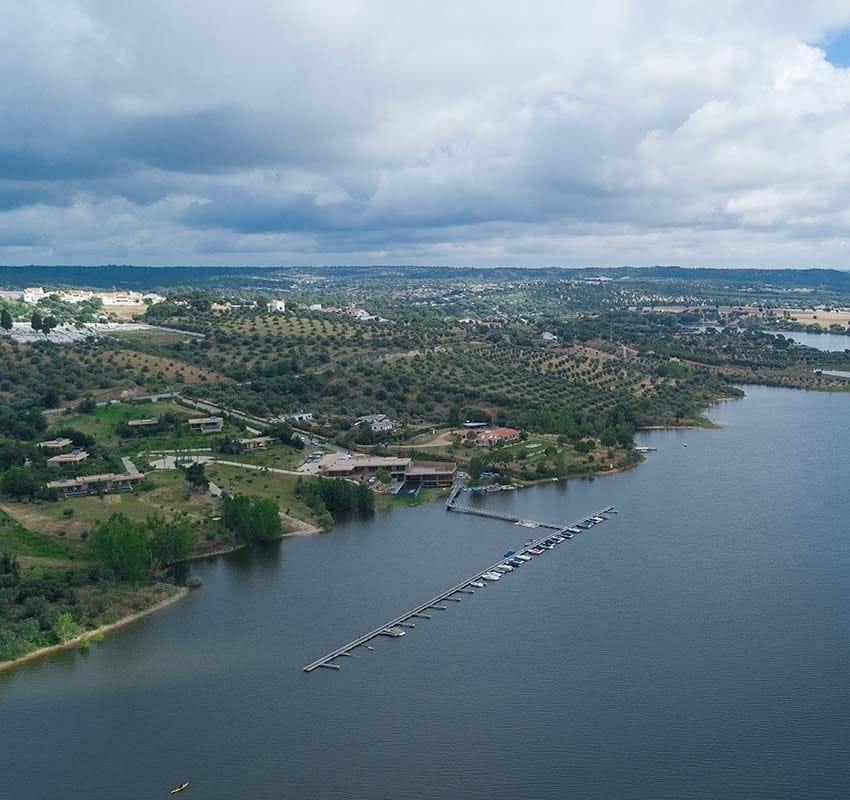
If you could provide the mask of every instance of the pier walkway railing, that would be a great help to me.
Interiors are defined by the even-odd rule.
[[[331,662],[340,657],[350,656],[352,650],[367,643],[378,636],[385,634],[394,627],[401,626],[412,618],[423,616],[428,609],[439,608],[439,603],[448,599],[459,600],[452,595],[471,592],[470,585],[472,581],[477,581],[486,573],[505,563],[510,558],[504,555],[499,560],[425,602],[420,604],[378,627],[373,629],[305,666],[303,670],[308,673],[320,667],[339,669],[339,665]],[[579,522],[594,516],[601,516],[615,511],[613,505],[584,516],[575,522],[562,525],[535,523],[539,526],[554,529],[558,532],[565,532]],[[537,546],[554,535],[550,532],[544,536],[525,544],[519,552],[523,552]],[[501,517],[507,519],[511,517]]]

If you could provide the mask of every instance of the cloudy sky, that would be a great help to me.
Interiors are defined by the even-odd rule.
[[[62,263],[589,265],[648,264],[850,267],[850,4],[845,0],[614,0],[397,2],[332,0],[167,0],[5,0],[0,30],[0,264]]]

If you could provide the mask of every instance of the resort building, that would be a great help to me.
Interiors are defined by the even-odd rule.
[[[274,438],[267,436],[259,436],[261,437],[249,438],[241,438],[237,439],[237,443],[242,451],[247,452],[262,449],[266,449],[270,444],[274,442]]]
[[[367,456],[342,457],[336,461],[322,467],[322,474],[327,477],[360,478],[373,475],[382,469],[388,473],[392,482],[401,484],[407,482],[426,487],[451,487],[457,473],[457,465],[452,462],[416,462],[408,458]]]
[[[84,476],[68,479],[48,482],[47,487],[61,490],[66,497],[87,495],[101,491],[105,493],[111,493],[131,490],[145,479],[144,473],[128,473],[120,474],[108,473],[98,475]]]
[[[69,464],[78,464],[85,460],[89,457],[89,453],[83,450],[76,450],[70,453],[58,454],[47,459],[46,463],[48,467],[60,467]]]
[[[452,462],[423,462],[413,461],[406,470],[405,479],[408,484],[417,483],[426,488],[449,487],[453,485],[457,472],[457,465]]]
[[[128,427],[133,428],[142,428],[155,426],[159,424],[159,418],[157,417],[129,420],[127,423]]]
[[[407,468],[411,465],[411,460],[407,458],[392,457],[364,456],[342,457],[337,461],[322,467],[322,473],[328,477],[337,477],[354,478],[372,475],[381,469],[388,472],[392,481],[404,481]]]
[[[224,421],[222,417],[207,417],[205,418],[197,418],[189,419],[187,423],[192,431],[204,433],[215,432],[222,432]]]
[[[71,439],[67,438],[56,438],[54,439],[38,443],[38,447],[43,449],[54,450],[63,449],[72,445],[73,443]]]
[[[520,431],[515,429],[503,427],[499,427],[479,432],[476,437],[476,444],[480,447],[485,447],[490,448],[517,441],[520,439]]]

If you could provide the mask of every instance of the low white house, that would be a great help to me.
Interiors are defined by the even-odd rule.
[[[393,430],[394,426],[393,422],[384,414],[372,414],[359,417],[357,421],[358,425],[365,422],[369,425],[372,432],[378,434],[383,433],[387,433]]]
[[[279,312],[277,313],[282,313],[286,311],[286,305],[284,300],[280,299],[275,299],[277,300],[273,300],[267,304],[267,310],[272,313]]]

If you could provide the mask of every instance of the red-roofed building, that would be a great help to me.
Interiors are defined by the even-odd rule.
[[[478,433],[476,437],[476,444],[481,447],[494,447],[520,440],[520,431],[515,429],[504,427],[497,427],[499,428],[489,429]]]

